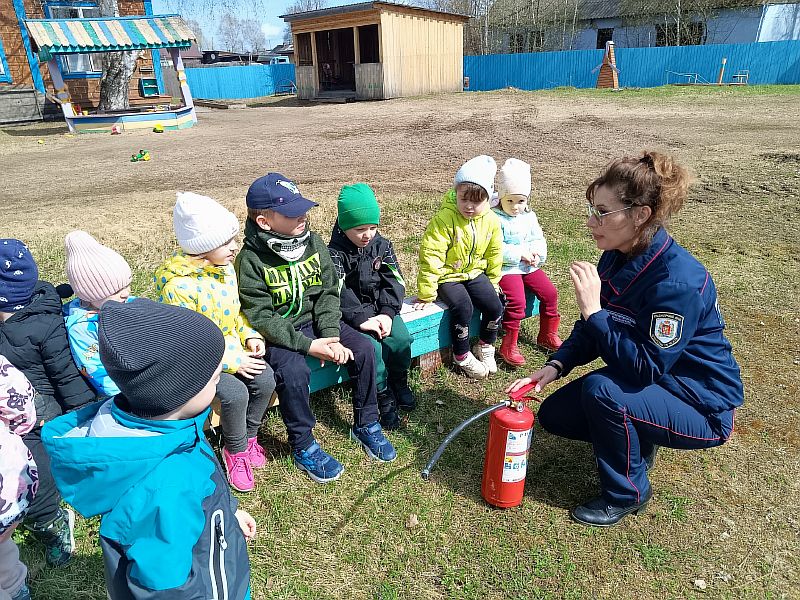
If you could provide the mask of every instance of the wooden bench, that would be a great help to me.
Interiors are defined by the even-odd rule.
[[[428,372],[442,364],[448,363],[451,357],[450,347],[452,343],[449,313],[445,305],[440,302],[432,303],[423,310],[417,311],[413,308],[414,298],[406,298],[400,313],[412,337],[412,357],[423,372]],[[312,393],[349,381],[349,376],[346,366],[328,362],[321,366],[319,359],[308,356],[307,362],[311,370],[310,391]],[[539,315],[539,300],[528,290],[527,295],[526,318]],[[212,405],[211,426],[216,427],[219,423],[219,405],[216,397]],[[480,323],[480,314],[476,311],[470,324],[470,333],[473,337],[478,334]],[[269,404],[269,409],[278,405],[278,397],[274,394]]]

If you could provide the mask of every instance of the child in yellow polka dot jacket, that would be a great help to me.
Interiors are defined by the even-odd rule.
[[[182,191],[177,197],[173,218],[175,233],[181,249],[163,263],[155,272],[156,288],[161,302],[191,309],[206,316],[221,329],[225,337],[226,347],[222,362],[223,371],[215,393],[221,404],[220,420],[223,432],[223,456],[230,486],[245,493],[254,487],[253,469],[266,465],[266,454],[255,438],[275,386],[273,371],[263,358],[266,349],[263,337],[251,327],[240,308],[237,278],[232,263],[237,250],[236,236],[239,232],[239,222],[235,215],[211,198]]]

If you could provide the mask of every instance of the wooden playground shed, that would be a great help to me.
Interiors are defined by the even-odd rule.
[[[374,1],[281,16],[290,24],[295,48],[296,82],[299,97],[305,99],[384,99],[440,92],[461,91],[463,87],[463,28],[468,16],[379,1]]]

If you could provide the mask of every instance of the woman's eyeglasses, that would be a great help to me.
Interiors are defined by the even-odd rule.
[[[593,216],[595,217],[600,225],[602,225],[604,217],[612,214],[625,211],[630,209],[634,207],[633,205],[620,209],[606,212],[602,212],[595,208],[591,203],[587,203],[587,217],[590,218]]]

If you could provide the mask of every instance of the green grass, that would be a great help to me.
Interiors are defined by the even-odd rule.
[[[700,86],[664,85],[664,86],[645,88],[623,88],[619,90],[601,89],[581,89],[569,87],[560,87],[549,90],[538,91],[537,93],[560,98],[595,99],[607,99],[615,102],[636,101],[643,100],[661,102],[667,100],[683,100],[695,102],[710,99],[743,98],[755,96],[795,96],[800,94],[800,85],[774,85],[718,86],[714,85]]]
[[[419,404],[404,430],[389,434],[400,455],[391,465],[374,465],[346,438],[351,416],[347,391],[338,388],[313,396],[319,440],[347,466],[341,481],[325,487],[310,482],[291,464],[282,420],[271,411],[259,434],[272,459],[257,475],[255,492],[238,496],[257,521],[259,532],[250,549],[254,598],[528,599],[535,598],[800,598],[800,497],[797,475],[800,470],[800,370],[800,245],[797,206],[800,187],[800,131],[790,121],[800,101],[798,85],[757,88],[669,88],[614,93],[601,91],[498,92],[339,107],[287,108],[206,113],[199,128],[157,139],[156,160],[142,168],[114,161],[151,137],[130,135],[18,145],[1,156],[12,168],[3,200],[8,206],[0,230],[29,240],[45,280],[64,281],[63,235],[72,228],[83,227],[123,253],[134,268],[134,292],[151,296],[150,272],[174,247],[170,227],[175,187],[213,193],[241,216],[244,191],[253,174],[216,152],[219,144],[247,140],[228,149],[264,160],[257,168],[295,169],[308,181],[300,187],[322,204],[314,213],[314,228],[326,236],[332,225],[339,183],[362,179],[375,184],[383,207],[382,233],[394,241],[412,293],[418,241],[460,159],[482,152],[529,157],[534,164],[534,206],[550,243],[546,270],[559,289],[563,336],[578,313],[567,271],[571,260],[595,260],[599,254],[584,229],[584,185],[607,158],[653,143],[679,154],[699,175],[686,209],[670,224],[673,235],[712,271],[746,388],[746,404],[737,414],[737,434],[722,448],[690,452],[661,449],[651,478],[656,494],[647,510],[606,531],[582,527],[570,522],[567,509],[597,494],[598,482],[591,446],[535,431],[523,506],[505,511],[488,507],[479,494],[487,423],[472,425],[449,447],[427,483],[418,474],[446,433],[462,420],[503,397],[503,388],[518,375],[541,366],[546,357],[533,346],[538,325],[535,319],[524,322],[522,340],[528,366],[520,372],[505,370],[486,382],[470,382],[444,368],[428,374],[412,373]],[[103,567],[97,544],[98,520],[78,522],[75,563],[61,570],[45,569],[42,550],[29,536],[19,535],[36,600],[104,600]],[[397,154],[385,160],[364,149],[357,132],[378,122]],[[490,127],[485,138],[451,135],[448,128],[474,109]],[[520,128],[516,116],[521,109],[533,116],[530,127]],[[414,125],[429,118],[437,128],[419,133]],[[280,131],[282,120],[293,120],[290,133]],[[694,587],[696,578],[708,582],[705,592]],[[307,137],[312,150],[292,144]],[[77,174],[75,156],[87,159]],[[171,152],[183,162],[160,160]]]

